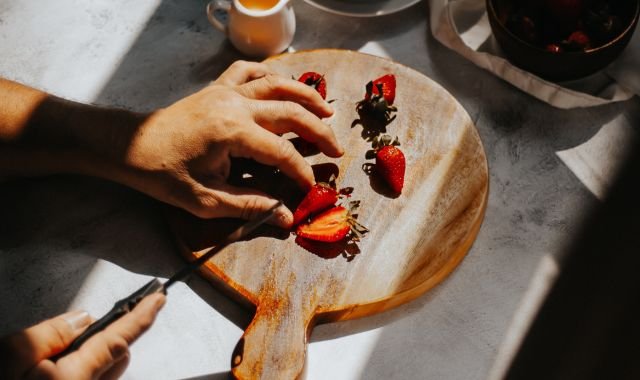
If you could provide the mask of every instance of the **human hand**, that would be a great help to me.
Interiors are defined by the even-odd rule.
[[[123,373],[129,362],[129,354],[128,347],[143,333],[150,327],[159,311],[165,303],[166,297],[160,293],[147,296],[132,311],[115,322],[103,331],[95,335],[85,342],[78,350],[67,355],[54,362],[49,358],[63,351],[92,322],[92,318],[85,312],[69,312],[16,333],[0,339],[0,378],[8,380],[21,379],[116,379]]]
[[[276,200],[264,193],[251,189],[231,186],[227,182],[230,170],[230,157],[249,158],[266,165],[274,166],[297,182],[303,188],[310,188],[315,181],[311,167],[290,142],[278,135],[291,132],[317,145],[320,151],[332,157],[338,157],[344,154],[331,128],[319,119],[332,115],[333,111],[315,90],[299,82],[272,74],[267,66],[259,63],[239,61],[232,65],[215,82],[198,92],[150,115],[139,127],[126,150],[124,178],[119,181],[166,202],[185,209],[202,218],[229,217],[252,219],[275,204]],[[293,221],[291,212],[283,206],[272,223],[287,228]]]

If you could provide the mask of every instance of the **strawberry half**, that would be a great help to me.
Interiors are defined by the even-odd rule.
[[[326,80],[324,79],[324,75],[320,74],[316,72],[304,72],[298,79],[298,81],[306,84],[307,85],[312,87],[320,94],[322,98],[326,100]]]
[[[307,224],[302,224],[297,227],[296,233],[299,237],[311,240],[323,242],[337,242],[346,238],[350,234],[352,240],[358,241],[369,229],[359,224],[352,213],[359,205],[358,201],[350,202],[349,210],[342,206],[336,206],[322,213],[313,219]]]
[[[328,183],[321,182],[314,185],[301,202],[296,209],[293,215],[293,225],[295,226],[304,221],[311,215],[324,210],[332,206],[337,202],[341,195],[349,195],[353,190],[353,188],[344,188],[338,191],[335,184],[335,177],[332,176]]]
[[[395,119],[395,115],[391,116],[391,112],[396,112],[397,108],[392,105],[395,99],[396,89],[396,83],[395,76],[391,74],[387,74],[373,81],[368,82],[366,86],[366,92],[363,100],[357,103],[356,109],[359,114],[364,113],[378,121],[383,122],[385,126]]]
[[[398,195],[402,192],[406,167],[406,161],[403,153],[398,147],[400,144],[397,137],[393,141],[389,135],[384,135],[378,138],[375,138],[372,145],[375,152],[376,162],[376,171],[389,185],[392,190]]]
[[[371,93],[367,92],[365,95],[365,100],[370,100],[372,95],[378,95],[382,94],[388,105],[393,105],[395,99],[396,91],[396,77],[392,74],[387,74],[383,76],[372,81],[372,89]]]

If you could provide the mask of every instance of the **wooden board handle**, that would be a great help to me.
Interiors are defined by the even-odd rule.
[[[232,356],[232,372],[237,379],[248,380],[259,379],[263,380],[272,379],[296,379],[301,374],[304,367],[307,341],[307,330],[311,315],[308,310],[302,310],[301,305],[294,305],[289,298],[284,299],[280,298],[265,302],[259,305],[254,318],[236,347]]]

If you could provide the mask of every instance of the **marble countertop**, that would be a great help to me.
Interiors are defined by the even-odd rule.
[[[539,298],[556,271],[558,260],[586,212],[604,195],[630,135],[637,134],[640,123],[640,99],[588,109],[556,110],[476,67],[432,38],[428,28],[428,10],[424,1],[393,16],[359,20],[325,13],[299,0],[293,1],[298,23],[293,49],[336,48],[358,50],[389,57],[429,76],[453,94],[476,122],[490,166],[490,195],[485,219],[476,241],[465,260],[441,285],[413,302],[384,313],[362,319],[317,326],[310,340],[305,373],[306,379],[390,379],[394,378],[469,379],[498,378]],[[206,85],[240,56],[221,35],[209,25],[204,12],[206,1],[152,0],[136,1],[12,0],[0,2],[0,75],[78,101],[145,111],[164,106]],[[59,176],[3,182],[0,194],[0,335],[72,309],[82,308],[97,316],[107,311],[114,301],[145,283],[152,276],[168,277],[182,264],[156,201],[116,184],[90,178]],[[177,284],[153,328],[132,347],[132,360],[124,379],[227,379],[232,350],[253,316],[221,294],[196,275],[189,282]]]

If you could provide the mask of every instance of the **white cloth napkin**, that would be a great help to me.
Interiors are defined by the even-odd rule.
[[[640,95],[640,34],[637,29],[633,38],[621,56],[611,65],[604,70],[585,78],[571,82],[555,83],[544,80],[531,73],[512,65],[502,54],[493,37],[485,7],[485,0],[429,0],[431,30],[435,38],[445,45],[479,66],[487,70],[533,96],[558,108],[590,107],[629,99],[635,94]]]

